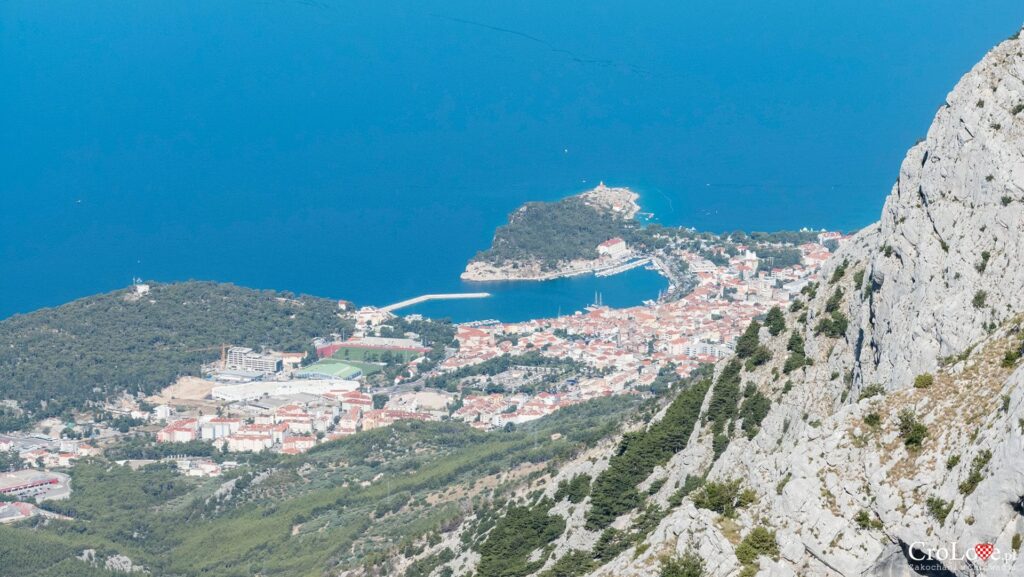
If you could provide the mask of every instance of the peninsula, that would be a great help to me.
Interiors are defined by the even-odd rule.
[[[635,218],[640,208],[638,202],[639,195],[627,188],[609,187],[601,183],[594,189],[554,202],[529,202],[510,214],[508,223],[497,229],[490,248],[480,252],[470,260],[460,278],[469,281],[548,280],[613,269],[625,265],[634,256],[629,247],[640,227]]]

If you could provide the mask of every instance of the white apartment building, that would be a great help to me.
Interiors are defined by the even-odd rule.
[[[248,371],[262,373],[266,374],[280,372],[283,368],[283,363],[280,358],[263,355],[255,352],[250,348],[244,347],[232,347],[227,350],[226,368],[233,370]]]

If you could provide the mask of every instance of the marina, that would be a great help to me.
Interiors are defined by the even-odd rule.
[[[596,271],[594,276],[603,277],[610,276],[622,273],[648,264],[651,262],[651,258],[641,258],[639,259],[635,259],[613,267]]]

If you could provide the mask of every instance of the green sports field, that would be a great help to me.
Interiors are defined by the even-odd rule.
[[[331,359],[324,359],[300,370],[298,376],[309,377],[334,378],[341,379],[353,379],[357,377],[361,374],[367,374],[367,372],[363,367]]]

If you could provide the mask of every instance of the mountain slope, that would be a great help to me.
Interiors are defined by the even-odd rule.
[[[584,475],[594,478],[593,491],[603,484],[616,457],[638,449],[656,425],[624,436],[615,450],[567,465],[539,492],[521,492],[519,503],[540,506],[543,497],[556,499],[549,512],[564,517],[565,529],[549,546],[532,551],[542,567],[534,574],[619,576],[678,575],[700,563],[706,576],[995,576],[1024,574],[1024,560],[1015,560],[1024,532],[1024,371],[1019,360],[1024,343],[1024,264],[1024,43],[1016,35],[993,49],[951,92],[924,140],[909,150],[880,222],[863,230],[841,248],[824,269],[817,285],[782,317],[786,328],[776,335],[761,327],[756,340],[772,353],[762,366],[743,358],[723,361],[701,405],[699,423],[682,448],[664,462],[653,450],[634,458],[636,463],[654,463],[629,500],[616,506],[614,520],[594,523],[595,494],[576,502],[559,496],[559,488]],[[476,554],[468,549],[447,565],[457,576],[477,571]],[[973,552],[978,544],[992,544],[998,553],[986,561]],[[949,560],[952,547],[967,557]],[[670,410],[656,417],[672,419]]]
[[[994,49],[959,82],[937,113],[925,139],[908,152],[891,195],[887,199],[868,260],[869,275],[878,288],[861,320],[867,345],[861,366],[867,380],[896,388],[911,375],[936,367],[936,358],[958,354],[986,334],[986,324],[1003,322],[1021,307],[1019,297],[1024,287],[1024,268],[1017,262],[1024,251],[1024,66],[1019,39],[1013,39]],[[978,294],[984,294],[983,303],[973,304]]]
[[[630,420],[642,402],[637,397],[598,399],[564,409],[512,431],[480,432],[464,423],[406,421],[320,445],[306,454],[292,456],[269,454],[224,456],[243,465],[219,478],[197,478],[176,474],[172,463],[158,463],[136,470],[97,458],[78,463],[70,472],[75,490],[68,500],[47,502],[45,506],[74,520],[0,526],[0,575],[40,577],[87,574],[88,566],[75,559],[85,550],[95,550],[100,568],[110,557],[126,556],[155,576],[219,576],[424,575],[460,546],[459,521],[471,511],[482,518],[492,514],[492,503],[501,501],[517,486],[530,483],[589,447],[604,447],[602,440],[614,434],[620,421]],[[427,547],[437,558],[419,554]]]

